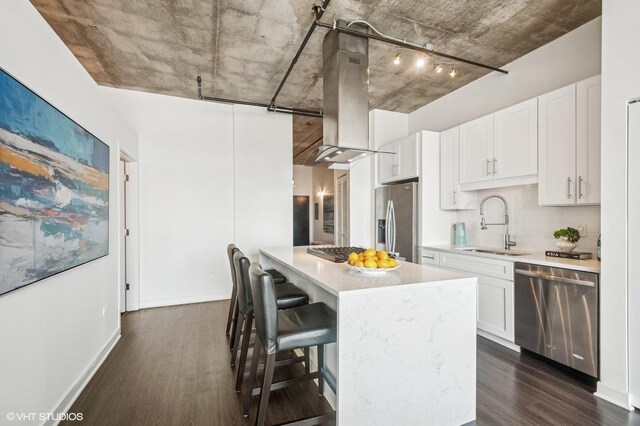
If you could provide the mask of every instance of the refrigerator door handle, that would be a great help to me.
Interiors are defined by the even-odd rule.
[[[395,211],[393,203],[393,201],[390,201],[390,205],[391,227],[391,252],[395,254],[396,242],[396,230]]]
[[[391,215],[390,210],[391,206],[391,202],[390,199],[387,203],[387,205],[385,215],[385,248],[388,252],[390,249],[391,241],[390,236],[391,222]]]

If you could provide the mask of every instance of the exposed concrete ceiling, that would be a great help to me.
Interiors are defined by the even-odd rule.
[[[32,0],[33,4],[98,83],[102,85],[191,98],[196,98],[196,74],[202,75],[204,95],[268,103],[312,21],[311,0],[85,0]],[[327,22],[337,19],[366,19],[382,32],[420,44],[433,43],[436,50],[500,67],[601,15],[601,0],[333,0],[322,19]],[[370,40],[370,74],[369,107],[408,113],[486,74],[488,70],[464,64],[457,64],[458,77],[451,78],[445,73],[435,74],[431,63],[421,70],[414,65],[417,53],[400,49],[403,63],[396,67],[391,61],[398,51],[397,47]],[[278,105],[315,109],[322,107],[322,41],[326,30],[317,28],[278,98]],[[308,119],[295,119],[294,145],[316,142],[317,126],[303,125]]]

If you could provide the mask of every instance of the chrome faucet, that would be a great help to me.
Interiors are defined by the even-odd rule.
[[[515,241],[512,241],[509,232],[509,225],[508,204],[505,198],[499,195],[494,195],[487,196],[481,201],[479,211],[480,209],[481,220],[480,224],[482,230],[486,230],[489,225],[506,225],[506,232],[503,237],[504,249],[509,251],[511,247],[517,245]],[[495,198],[499,199],[503,202],[504,206],[504,222],[500,223],[486,223],[484,215],[484,206],[485,202],[491,198]]]

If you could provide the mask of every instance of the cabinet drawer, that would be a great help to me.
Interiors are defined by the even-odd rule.
[[[440,252],[432,250],[424,249],[422,249],[421,254],[421,264],[423,265],[434,266],[438,267],[439,265],[439,260]]]
[[[441,252],[439,258],[439,267],[481,275],[513,281],[513,274],[514,266],[513,262],[458,254]]]

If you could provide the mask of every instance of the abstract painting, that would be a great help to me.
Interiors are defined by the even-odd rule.
[[[109,254],[109,147],[0,68],[0,295]]]

